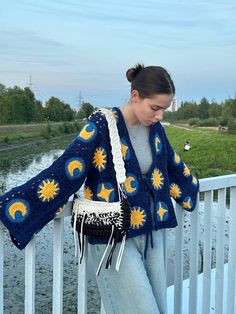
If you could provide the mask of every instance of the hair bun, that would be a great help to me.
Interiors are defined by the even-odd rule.
[[[141,70],[145,67],[144,64],[139,63],[138,62],[135,66],[127,70],[126,75],[128,81],[131,82],[132,82]]]

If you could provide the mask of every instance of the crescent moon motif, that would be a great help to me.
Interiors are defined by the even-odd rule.
[[[22,199],[12,199],[7,205],[6,210],[6,214],[8,218],[11,222],[18,223],[19,223],[23,222],[30,213],[30,207],[27,201]]]
[[[95,124],[91,122],[90,122],[86,124],[80,132],[78,136],[77,135],[77,139],[82,141],[83,142],[89,142],[93,140],[97,134],[97,128]]]
[[[77,179],[78,178],[84,173],[85,169],[85,163],[83,159],[75,157],[71,157],[65,164],[65,169],[67,177],[71,180]]]
[[[159,154],[160,154],[160,153],[162,149],[162,144],[159,136],[156,134],[154,138],[154,144],[156,149],[156,153]]]
[[[136,178],[133,174],[128,174],[124,184],[125,185],[125,189],[128,195],[135,195],[138,191],[138,182]]]

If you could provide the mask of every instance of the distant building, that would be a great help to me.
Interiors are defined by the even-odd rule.
[[[178,110],[179,108],[178,100],[175,98],[174,97],[173,102],[172,100],[170,107],[166,110],[172,112],[173,112]]]

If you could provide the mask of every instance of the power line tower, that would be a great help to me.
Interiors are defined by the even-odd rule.
[[[33,86],[32,80],[32,76],[30,74],[29,79],[29,87],[31,91]]]
[[[81,92],[80,90],[78,99],[79,103],[79,107],[81,107],[83,97],[81,96]]]

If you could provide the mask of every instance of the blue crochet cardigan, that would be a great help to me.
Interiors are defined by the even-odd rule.
[[[92,200],[112,202],[118,201],[118,192],[114,167],[112,159],[107,122],[105,118],[100,112],[91,115],[86,124],[73,142],[53,164],[25,183],[12,189],[0,198],[0,219],[9,231],[12,241],[19,249],[23,249],[36,234],[61,211],[71,195],[78,191],[85,180],[84,191],[85,197]],[[145,180],[142,176],[139,164],[130,140],[124,119],[119,108],[115,107],[111,109],[116,120],[122,148],[122,155],[125,163],[126,173],[125,189],[131,208],[131,224],[126,238],[133,237],[159,229],[176,227],[177,223],[171,197],[187,211],[191,211],[195,208],[199,184],[198,179],[190,173],[189,169],[170,145],[162,125],[158,122],[150,126],[149,142],[150,142],[153,160]],[[154,202],[154,225],[150,206],[149,191],[152,195]]]

